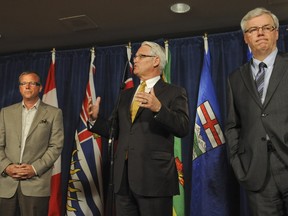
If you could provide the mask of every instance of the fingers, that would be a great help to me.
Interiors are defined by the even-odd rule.
[[[12,166],[10,167],[9,168],[9,175],[13,178],[17,180],[23,180],[31,178],[36,175],[31,165],[27,164],[23,164],[17,165],[19,164],[14,164],[9,166]]]
[[[135,95],[135,100],[142,104],[146,104],[152,99],[149,99],[149,94],[147,93],[140,92]]]
[[[150,94],[156,97],[155,95],[154,88],[152,88],[150,92]]]
[[[102,98],[98,97],[96,99],[95,105],[101,106],[100,105],[101,99]]]
[[[135,100],[139,102],[139,106],[142,107],[147,108],[154,112],[159,112],[159,111],[161,107],[161,103],[155,95],[154,89],[152,88],[150,93],[140,92],[135,95]]]
[[[87,108],[87,112],[90,116],[91,114],[92,110],[91,112],[92,104],[92,99],[90,96],[88,99]]]
[[[87,112],[88,114],[90,119],[95,120],[96,120],[98,116],[99,110],[101,99],[100,97],[97,97],[95,102],[94,105],[91,97],[89,99],[88,97]]]

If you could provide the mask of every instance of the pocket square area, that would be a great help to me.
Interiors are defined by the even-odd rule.
[[[40,124],[47,124],[49,122],[45,119],[44,119],[40,121]]]

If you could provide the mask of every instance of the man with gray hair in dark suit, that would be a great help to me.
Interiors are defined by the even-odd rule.
[[[288,59],[278,52],[277,46],[279,22],[276,16],[268,10],[261,8],[257,8],[248,12],[243,18],[241,22],[241,26],[244,36],[245,41],[251,49],[253,56],[252,60],[242,66],[229,76],[228,83],[228,95],[227,99],[228,105],[228,114],[225,132],[229,149],[230,160],[236,177],[247,193],[251,214],[256,216],[277,216],[288,215],[288,84]]]
[[[187,95],[185,89],[171,84],[165,83],[161,78],[166,62],[164,49],[156,43],[147,41],[142,43],[134,58],[134,73],[140,80],[140,84],[138,88],[132,88],[122,91],[119,103],[118,111],[116,109],[116,138],[118,142],[115,154],[114,183],[117,216],[172,216],[172,199],[173,195],[179,194],[179,187],[178,178],[174,155],[174,136],[183,137],[189,132],[189,121]],[[104,119],[99,114],[100,97],[98,97],[94,105],[90,99],[88,107],[88,112],[92,121],[94,121],[88,129],[103,136],[108,137],[111,122]]]

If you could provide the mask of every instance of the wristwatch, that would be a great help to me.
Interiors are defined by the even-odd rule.
[[[4,169],[4,170],[1,174],[2,177],[7,177],[8,175],[5,170],[7,169]]]
[[[13,163],[10,163],[3,171],[1,174],[2,177],[7,177],[8,175],[6,172],[6,168]]]

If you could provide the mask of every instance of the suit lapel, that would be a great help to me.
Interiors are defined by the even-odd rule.
[[[131,122],[131,113],[130,111],[132,102],[135,92],[137,88],[136,87],[132,88],[125,90],[124,94],[128,94],[121,98],[123,98],[123,104],[122,106],[127,110],[126,115],[130,122]]]
[[[22,111],[23,107],[22,106],[22,102],[18,104],[20,105],[16,107],[18,108],[15,109],[15,114],[13,116],[14,120],[11,121],[18,122],[19,122],[16,126],[15,130],[19,140],[21,143],[22,131]]]
[[[274,67],[270,78],[268,87],[267,92],[264,103],[264,107],[268,104],[277,87],[282,79],[287,70],[287,62],[279,55],[278,54],[275,60]]]
[[[165,87],[169,84],[165,83],[161,78],[155,85],[154,87],[154,91],[157,98],[163,93],[165,92]]]
[[[43,118],[47,112],[46,107],[43,103],[44,102],[40,102],[38,109],[34,118],[28,134],[27,137],[28,138],[30,136],[37,126],[39,124],[40,120],[43,120]]]
[[[247,63],[242,67],[240,69],[241,76],[243,81],[249,92],[258,105],[262,107],[262,104],[256,88],[255,82],[252,75],[251,66],[252,59],[249,63]]]

